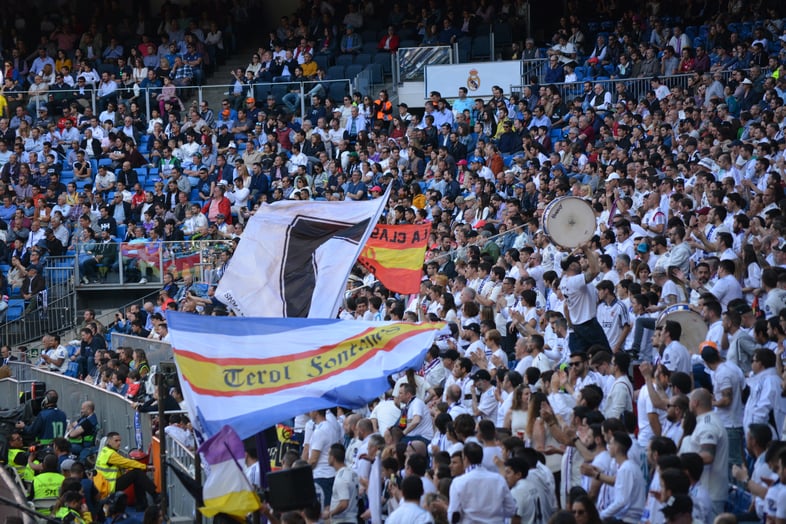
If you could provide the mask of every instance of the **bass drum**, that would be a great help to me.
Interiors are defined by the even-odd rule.
[[[542,227],[543,231],[552,243],[564,249],[573,249],[590,240],[596,229],[596,219],[595,214],[589,202],[579,197],[568,196],[558,198],[547,205],[543,212]]]
[[[661,326],[668,320],[676,321],[682,328],[682,333],[680,339],[680,343],[684,345],[691,354],[697,354],[700,345],[705,339],[709,328],[700,314],[690,309],[688,304],[681,303],[670,306],[663,311],[656,322],[657,326]]]

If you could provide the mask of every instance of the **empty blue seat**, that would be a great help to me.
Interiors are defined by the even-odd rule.
[[[374,56],[372,64],[381,65],[383,73],[387,75],[391,74],[391,67],[392,69],[391,60],[391,55],[388,53],[379,53]]]
[[[8,303],[8,307],[6,311],[6,321],[9,322],[17,320],[23,315],[24,311],[24,299],[9,299]]]
[[[341,79],[346,78],[345,71],[345,65],[340,65],[338,64],[327,69],[327,75],[331,80]]]
[[[334,102],[339,105],[341,104],[344,96],[348,93],[347,88],[347,84],[344,82],[331,82],[330,84],[328,97]]]
[[[351,65],[353,62],[353,55],[347,54],[343,55],[339,55],[336,59],[336,65],[340,65],[345,66]]]
[[[363,65],[353,64],[346,68],[345,75],[346,73],[346,78],[353,79],[359,75],[362,71],[364,67]]]
[[[473,60],[481,58],[485,58],[487,59],[491,57],[491,52],[488,34],[482,34],[473,38],[470,51],[470,54]]]
[[[102,158],[98,160],[98,166],[109,166],[112,164],[112,160],[107,158]]]
[[[314,57],[314,61],[317,62],[318,67],[324,69],[326,72],[330,64],[329,56],[327,55],[326,55],[319,54]]]
[[[127,232],[127,225],[125,224],[118,224],[117,227],[117,236],[121,241],[125,240],[125,239]]]
[[[371,63],[372,59],[372,58],[371,54],[367,53],[361,53],[357,55],[356,55],[354,59],[353,64],[362,65],[367,65]]]
[[[371,69],[371,73],[372,83],[377,84],[382,84],[384,81],[384,72],[382,67],[380,64],[372,63],[366,67]]]

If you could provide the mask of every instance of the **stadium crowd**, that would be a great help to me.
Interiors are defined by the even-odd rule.
[[[111,44],[89,60],[62,93],[27,73],[23,50],[12,48],[5,62],[7,116],[0,120],[1,195],[9,262],[37,246],[77,252],[86,282],[96,280],[106,245],[125,227],[129,240],[237,239],[256,208],[281,199],[364,200],[394,190],[383,219],[392,224],[431,222],[433,227],[419,295],[396,297],[358,266],[341,318],[363,320],[445,320],[453,330],[430,349],[423,367],[392,378],[390,392],[364,412],[316,411],[295,418],[295,435],[304,442],[303,452],[285,457],[285,466],[310,465],[321,496],[321,507],[280,517],[287,522],[356,522],[359,513],[372,522],[577,522],[783,522],[786,518],[783,351],[786,334],[786,248],[784,216],[784,27],[777,7],[729,2],[700,14],[695,2],[666,25],[662,3],[655,0],[627,12],[601,1],[598,6],[614,22],[608,31],[593,30],[575,11],[541,49],[528,40],[511,46],[511,58],[547,58],[548,74],[513,95],[496,86],[492,99],[474,99],[459,85],[455,93],[432,93],[423,110],[393,104],[385,90],[330,99],[311,60],[327,49],[331,57],[352,52],[359,40],[354,31],[375,16],[371,2],[342,12],[327,1],[283,20],[247,68],[233,74],[235,87],[214,111],[204,102],[182,110],[177,94],[190,63],[188,42],[204,46],[211,24],[165,17],[160,46],[140,34],[140,47]],[[391,52],[400,29],[414,30],[424,44],[458,41],[480,26],[517,13],[518,3],[480,1],[472,10],[443,9],[432,0],[422,13],[394,4],[378,49]],[[91,342],[102,334],[87,318],[79,353],[64,356],[57,337],[47,336],[45,365],[66,373],[73,356],[77,374],[123,392],[143,355],[126,352],[116,363]],[[167,340],[161,309],[173,308],[200,314],[228,314],[209,289],[197,292],[169,281],[161,300],[115,320],[114,329],[146,334]],[[546,204],[564,195],[585,198],[597,216],[594,238],[577,250],[560,250],[542,228]],[[298,113],[298,97],[248,97],[253,83],[300,75],[311,79],[306,115]],[[127,68],[138,53],[147,72],[125,71],[131,80],[162,91],[100,91],[113,81],[111,69],[95,75],[90,60]],[[689,327],[659,315],[683,303],[708,327],[705,341],[685,347]],[[75,32],[61,28],[36,51],[39,66],[60,52],[76,60]],[[557,82],[578,80],[577,71],[586,78],[620,80],[611,93],[603,82],[582,84],[583,95],[567,100]],[[651,90],[633,99],[625,81],[648,77]],[[88,79],[97,84],[99,108],[85,104]],[[253,449],[246,458],[251,482],[258,483]],[[687,88],[671,80],[674,72],[693,74]],[[54,66],[54,86],[71,73]],[[81,500],[69,495],[60,502],[78,508]],[[233,253],[223,252],[216,280]]]

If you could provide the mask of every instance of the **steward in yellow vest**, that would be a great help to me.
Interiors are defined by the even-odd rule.
[[[146,494],[150,494],[157,504],[159,496],[156,492],[156,487],[152,480],[146,475],[147,465],[124,457],[118,453],[122,441],[120,435],[116,432],[110,432],[107,436],[105,446],[99,451],[96,462],[96,471],[102,474],[108,483],[111,493],[125,490],[129,485],[134,485],[137,504],[137,509],[142,510],[146,508],[148,503]]]
[[[54,455],[48,455],[44,458],[43,465],[43,472],[35,476],[33,480],[32,499],[36,510],[45,516],[51,514],[51,507],[58,501],[60,487],[64,480],[64,476],[58,472],[58,458]]]

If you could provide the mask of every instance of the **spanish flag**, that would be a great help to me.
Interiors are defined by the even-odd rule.
[[[431,223],[427,222],[419,225],[390,225],[378,224],[373,231],[358,259],[386,288],[397,293],[410,294],[419,292],[425,253],[431,228]]]

